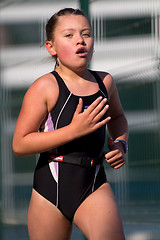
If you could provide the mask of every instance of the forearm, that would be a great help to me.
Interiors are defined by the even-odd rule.
[[[23,129],[24,124],[22,120],[18,121],[15,131],[13,139],[13,150],[16,156],[25,156],[39,153],[51,150],[72,141],[73,140],[78,138],[89,134],[95,131],[99,128],[107,123],[110,119],[110,117],[105,118],[101,122],[102,117],[106,112],[108,108],[108,105],[106,105],[106,99],[98,98],[82,113],[82,108],[83,104],[82,100],[80,100],[76,110],[73,117],[72,122],[68,125],[59,129],[53,131],[47,132],[37,132],[38,124],[35,124],[35,127]],[[31,125],[28,122],[27,125]]]
[[[13,152],[14,152],[16,156],[21,157],[19,156],[24,156],[36,154],[43,152],[48,151],[55,148],[65,144],[71,141],[75,138],[74,133],[72,130],[72,126],[70,125],[63,127],[63,128],[48,132],[34,132],[30,133],[25,136],[20,138],[16,137],[13,138]]]
[[[127,141],[128,137],[128,125],[127,120],[124,114],[120,115],[118,117],[112,118],[111,119],[108,123],[107,125],[110,136],[114,139],[113,140],[117,139],[121,139],[122,140]]]

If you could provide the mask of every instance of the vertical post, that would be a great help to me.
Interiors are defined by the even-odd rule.
[[[79,0],[80,2],[80,7],[83,12],[89,17],[89,0]]]
[[[89,0],[79,0],[80,5],[80,9],[86,14],[86,17],[87,15],[89,19],[90,18],[89,9]],[[88,68],[90,68],[90,64],[89,63]]]
[[[3,120],[2,119],[3,109],[4,105],[3,107],[4,102],[2,94],[3,89],[2,84],[2,74],[1,74],[3,71],[1,71],[2,70],[3,70],[2,68],[2,64],[0,61],[0,111],[1,112],[0,119],[0,162],[2,163],[2,126],[3,128],[2,123]],[[2,217],[2,173],[3,169],[2,168],[2,164],[0,166],[0,239],[2,239],[3,233]]]
[[[89,17],[87,18],[91,17],[89,15],[89,0],[79,0],[80,2],[80,7],[83,12]],[[84,235],[84,240],[88,240],[87,239]]]

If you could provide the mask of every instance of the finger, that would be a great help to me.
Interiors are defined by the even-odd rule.
[[[98,129],[109,122],[111,119],[111,117],[107,117],[107,118],[95,124],[94,128],[93,129],[94,131]]]
[[[99,104],[102,100],[102,96],[99,97],[87,108],[85,112],[89,114],[91,114]]]
[[[118,169],[123,166],[126,162],[124,162],[120,164],[112,168],[117,169]]]
[[[113,167],[113,168],[119,165],[120,164],[124,163],[124,159],[120,159],[118,160],[114,161],[116,162],[110,163],[111,167]]]
[[[113,150],[109,152],[107,152],[107,154],[105,154],[106,161],[107,159],[108,161],[113,159],[113,162],[115,160],[117,155],[121,153],[118,151],[120,150],[116,149],[114,150]]]
[[[97,114],[98,115],[94,116],[93,121],[95,123],[99,122],[102,118],[109,108],[109,105],[108,105],[104,106],[104,107],[99,113],[97,110],[97,113],[95,111],[94,114]],[[93,117],[92,113],[91,116]]]
[[[106,105],[107,101],[107,100],[105,97],[102,101],[101,99],[101,103],[100,101],[99,104],[94,108],[90,114],[91,117],[93,117],[91,118],[95,120],[95,117],[97,120],[97,116],[102,117],[107,110],[108,110],[109,106],[110,105]],[[100,115],[97,114],[101,113],[100,114]]]
[[[117,166],[117,165],[122,163],[125,162],[124,158],[120,157],[115,157],[117,158],[107,159],[106,158],[107,163],[111,165],[111,167],[113,167]]]
[[[83,105],[83,101],[80,97],[79,100],[79,101],[76,109],[74,115],[80,114],[82,111]]]
[[[108,148],[110,151],[113,150],[114,146],[114,142],[112,138],[110,138],[112,137],[108,138],[107,144],[108,142]]]

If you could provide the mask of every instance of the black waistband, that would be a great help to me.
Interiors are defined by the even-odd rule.
[[[77,154],[70,154],[62,156],[55,155],[53,154],[48,154],[50,155],[46,154],[48,155],[47,157],[49,162],[52,161],[59,162],[63,162],[68,163],[75,164],[79,165],[83,167],[93,167],[99,164],[102,164],[104,158],[103,156],[101,157],[93,157],[83,156],[83,153],[82,156],[78,156]]]

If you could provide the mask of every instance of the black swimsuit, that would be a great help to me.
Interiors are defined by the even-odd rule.
[[[77,209],[84,200],[94,191],[107,181],[104,169],[102,162],[103,158],[103,154],[105,139],[106,127],[105,125],[93,133],[70,142],[49,152],[41,153],[34,175],[34,179],[33,188],[44,197],[55,205],[71,222]],[[59,89],[59,96],[55,107],[48,115],[45,121],[41,126],[40,131],[52,131],[70,124],[77,106],[80,97],[73,94],[69,90],[62,79],[55,70],[52,73],[55,77],[58,83]],[[98,92],[92,95],[81,97],[83,100],[83,110],[85,110],[98,96],[107,97],[107,91],[102,81],[96,72],[90,71],[94,76],[99,86]],[[106,117],[106,115],[102,118]]]

